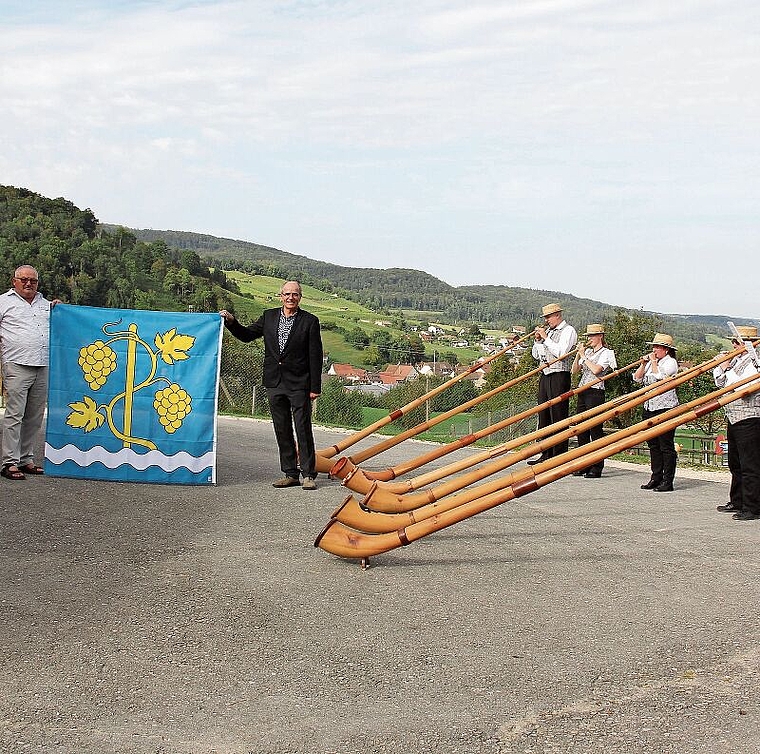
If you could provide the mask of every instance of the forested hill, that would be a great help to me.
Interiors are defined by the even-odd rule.
[[[30,264],[37,268],[41,281],[40,290],[49,298],[56,297],[68,303],[105,307],[180,311],[192,308],[198,311],[214,311],[229,305],[228,288],[235,288],[220,271],[210,272],[194,251],[171,249],[161,240],[150,243],[140,241],[123,227],[105,231],[90,209],[82,210],[63,198],[50,199],[23,188],[0,186],[0,278],[9,283],[15,269],[22,264]]]
[[[393,309],[425,309],[439,311],[449,305],[454,298],[461,295],[457,289],[427,273],[412,269],[382,269],[345,267],[312,259],[255,243],[187,232],[137,229],[129,229],[138,239],[148,242],[160,240],[173,248],[190,250],[197,253],[208,263],[219,267],[278,277],[294,277],[325,290],[345,291],[355,294],[352,298],[360,298],[362,303],[376,310]],[[476,294],[467,294],[474,304],[483,300]]]
[[[576,297],[562,292],[493,285],[453,287],[425,272],[411,269],[374,269],[345,267],[312,259],[255,243],[188,232],[131,229],[137,238],[147,242],[164,241],[169,247],[194,251],[210,265],[285,278],[295,277],[329,292],[333,290],[378,311],[400,309],[428,313],[430,318],[454,324],[475,322],[485,327],[505,329],[516,323],[539,322],[541,308],[545,303],[557,301],[563,306],[569,321],[580,323],[612,321],[615,311],[630,311],[612,304]],[[637,314],[656,315],[663,328],[682,340],[703,344],[708,333],[726,334],[727,315],[673,315],[636,311]],[[749,321],[734,317],[737,324]]]

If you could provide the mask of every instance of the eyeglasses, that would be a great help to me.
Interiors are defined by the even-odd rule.
[[[285,298],[292,297],[296,298],[301,297],[301,294],[297,292],[284,292],[279,294],[281,298],[282,297]]]
[[[15,280],[17,280],[23,284],[38,284],[39,280],[38,278],[18,277],[14,277]]]

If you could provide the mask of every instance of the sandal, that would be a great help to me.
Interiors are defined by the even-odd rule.
[[[36,475],[44,475],[44,469],[40,466],[31,463],[19,466],[18,467],[19,471],[25,474]]]
[[[0,476],[4,477],[11,480],[23,480],[26,478],[23,472],[21,472],[15,464],[9,464],[0,469]]]

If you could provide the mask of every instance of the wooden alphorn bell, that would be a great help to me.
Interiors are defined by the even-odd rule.
[[[508,487],[447,510],[438,511],[423,520],[409,523],[395,531],[381,534],[371,534],[351,529],[333,518],[320,533],[314,544],[324,550],[341,557],[362,559],[363,565],[372,556],[403,546],[506,502],[519,498],[587,466],[710,413],[735,400],[746,397],[760,389],[759,377],[755,374],[728,387],[723,388],[632,426],[613,435],[605,437],[529,468]]]

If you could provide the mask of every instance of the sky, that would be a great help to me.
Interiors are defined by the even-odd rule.
[[[507,285],[561,292],[621,306],[665,313],[718,314],[760,320],[756,273],[760,233],[760,4],[753,0],[310,0],[213,2],[170,0],[0,0],[0,181],[91,209],[99,220],[131,227],[190,231],[255,242],[344,266],[421,269],[453,285]]]

